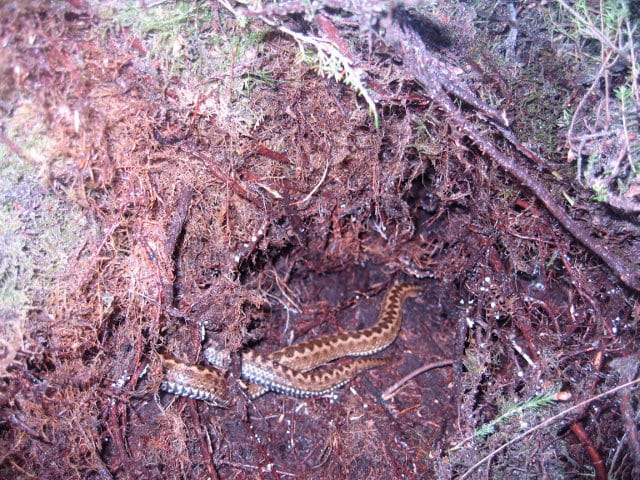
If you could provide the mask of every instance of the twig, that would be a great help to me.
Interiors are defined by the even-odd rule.
[[[21,420],[20,415],[16,413],[9,414],[8,410],[3,410],[0,415],[5,421],[7,421],[16,427],[22,430],[35,439],[41,442],[49,445],[53,443],[51,440],[44,435],[44,432],[38,432]],[[3,461],[5,458],[3,454],[3,456]]]
[[[171,222],[167,230],[167,234],[164,245],[167,257],[170,258],[174,253],[177,241],[183,229],[188,216],[189,207],[191,202],[192,194],[192,189],[188,186],[184,186],[177,197],[177,201],[173,211]]]
[[[213,480],[219,480],[219,476],[216,470],[211,454],[211,443],[205,428],[201,428],[202,423],[197,411],[195,400],[187,400],[189,413],[193,424],[197,426],[195,432],[198,438],[199,447],[203,460],[203,462],[206,466],[209,477]]]
[[[567,141],[572,151],[575,151],[576,156],[577,168],[576,178],[582,185],[582,148],[585,141],[585,137],[578,137],[574,136],[574,129],[580,113],[591,97],[594,90],[600,85],[600,81],[606,70],[612,66],[609,62],[610,54],[608,53],[602,63],[599,70],[595,76],[595,78],[588,90],[582,97],[578,103],[573,114],[567,133]],[[581,139],[580,145],[576,148],[573,144],[573,140],[578,138]],[[598,135],[607,135],[609,132],[598,132]]]
[[[612,42],[601,30],[594,26],[590,19],[582,15],[568,4],[565,0],[558,0],[559,4],[569,12],[575,19],[586,27],[583,32],[586,37],[590,36],[592,38],[598,41],[612,51],[624,58],[624,60],[630,63],[630,56],[623,50]],[[595,14],[597,18],[601,18],[604,13],[601,11]]]
[[[320,180],[307,196],[303,199],[297,202],[295,202],[296,206],[298,204],[303,204],[307,202],[317,191],[325,180],[330,166],[330,159],[327,159],[327,162],[322,176]]]
[[[594,237],[583,227],[571,218],[566,212],[555,200],[542,183],[533,178],[527,170],[501,152],[475,128],[466,121],[460,112],[456,108],[447,96],[436,103],[447,103],[454,109],[453,120],[466,136],[479,147],[481,151],[487,155],[500,166],[533,192],[536,196],[545,206],[550,213],[559,221],[570,234],[604,262],[626,285],[635,290],[640,291],[640,279],[639,270],[626,261],[609,250],[608,246],[603,244]]]
[[[430,99],[442,109],[449,118],[450,124],[463,134],[494,162],[514,177],[523,185],[531,190],[547,209],[564,227],[572,236],[602,260],[628,286],[640,292],[640,270],[609,250],[609,246],[602,243],[595,238],[583,227],[573,220],[555,200],[542,183],[535,179],[525,167],[503,153],[487,138],[466,119],[445,91],[454,91],[450,86],[444,86],[440,83],[448,79],[442,79],[437,73],[441,64],[426,48],[416,33],[410,29],[405,30],[392,23],[387,27],[385,39],[402,57],[406,71],[421,83]]]
[[[8,148],[14,152],[16,156],[17,156],[21,159],[26,159],[25,155],[21,148],[15,143],[0,129],[0,141],[6,144]]]
[[[640,443],[637,423],[638,417],[638,412],[633,403],[631,395],[629,391],[624,391],[619,394],[620,411],[625,429],[625,436],[620,442],[621,444],[626,443],[632,459],[635,469],[640,471]],[[617,371],[620,381],[628,381],[635,377],[639,366],[640,355],[636,354],[616,359],[611,363],[612,368]],[[612,461],[611,465],[615,464]]]
[[[125,425],[120,425],[119,419],[122,418],[122,410],[125,403],[112,403],[109,407],[107,415],[106,430],[113,445],[114,451],[114,458],[108,468],[112,471],[116,471],[123,469],[126,471],[132,471],[126,452],[125,442],[124,437]]]
[[[467,470],[458,480],[463,480],[468,477],[478,468],[485,463],[510,446],[535,432],[552,424],[571,413],[584,407],[595,401],[610,395],[624,389],[640,383],[640,378],[626,383],[585,400],[553,416],[543,422],[515,437],[492,452],[483,458]]]
[[[622,392],[620,396],[620,408],[627,436],[627,442],[636,469],[640,469],[640,444],[638,430],[636,423],[636,412],[632,406],[630,392]]]
[[[387,389],[382,393],[381,398],[386,401],[390,399],[396,391],[402,387],[406,383],[415,377],[430,370],[443,367],[452,365],[454,360],[441,360],[443,361],[434,362],[423,366],[411,372],[403,377]]]
[[[262,474],[267,468],[270,474],[271,472],[276,480],[281,480],[280,473],[275,466],[274,462],[270,458],[262,442],[258,438],[256,433],[248,423],[242,422],[243,425],[247,433],[254,442],[256,448],[262,457],[265,463],[266,467],[260,467],[256,466],[255,468],[259,471],[262,479]]]
[[[243,470],[260,471],[264,470],[264,468],[258,466],[238,463],[227,460],[222,460],[218,463],[223,466],[227,466]],[[280,475],[291,477],[296,477],[299,475],[293,473],[275,469],[271,471],[277,472]]]
[[[78,285],[78,290],[83,290],[90,279],[97,272],[97,268],[94,267],[99,260],[99,255],[102,250],[106,244],[110,239],[116,229],[121,225],[121,221],[116,221],[108,228],[104,235],[102,240],[89,259],[87,268]]]
[[[332,75],[336,81],[341,81],[347,85],[356,89],[357,93],[361,95],[368,105],[370,113],[373,115],[376,128],[379,126],[379,117],[375,103],[368,91],[362,80],[363,72],[360,68],[357,68],[349,58],[341,52],[334,42],[320,38],[302,34],[294,31],[284,26],[280,26],[278,29],[294,38],[299,44],[301,57],[304,58],[305,53],[304,44],[309,44],[316,48],[318,55],[318,70],[321,75],[328,74]]]
[[[207,158],[194,151],[190,151],[186,149],[181,149],[182,151],[199,159],[209,170],[212,174],[226,186],[243,199],[247,200],[260,208],[264,208],[264,203],[254,193],[249,191],[242,182],[233,178],[233,172],[230,174],[225,174],[215,162],[212,158]]]
[[[584,427],[578,422],[573,422],[570,427],[571,430],[581,443],[586,451],[593,465],[596,475],[596,480],[607,480],[607,472],[601,456],[594,446],[593,443],[584,429]]]

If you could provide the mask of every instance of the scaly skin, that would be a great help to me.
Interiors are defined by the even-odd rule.
[[[177,395],[195,399],[208,401],[217,406],[226,407],[230,405],[228,390],[227,380],[216,370],[206,367],[195,365],[188,365],[178,361],[165,355],[161,355],[164,377],[160,387],[163,391]]]
[[[251,350],[241,353],[241,376],[253,383],[249,388],[250,397],[255,398],[269,390],[299,397],[310,397],[322,395],[345,384],[364,370],[387,364],[389,359],[359,358],[344,364],[320,367],[338,358],[346,356],[367,356],[385,349],[396,339],[401,326],[404,300],[422,291],[418,286],[403,284],[394,284],[385,295],[378,320],[372,327],[355,331],[323,336],[263,355]],[[226,381],[217,371],[203,367],[191,367],[165,358],[165,380],[160,387],[171,393],[209,401],[220,406],[228,405],[229,401]],[[205,351],[205,356],[214,364],[221,364],[218,350],[214,347]]]

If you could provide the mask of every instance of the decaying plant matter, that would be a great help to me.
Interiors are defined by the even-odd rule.
[[[634,152],[633,94],[626,95],[620,141],[608,147],[590,135],[584,105],[596,97],[605,106],[615,97],[611,86],[598,83],[609,63],[585,81],[581,66],[566,60],[568,38],[555,34],[579,20],[599,42],[606,62],[637,41],[633,10],[616,10],[629,40],[621,47],[607,43],[606,30],[593,24],[590,4],[336,0],[269,2],[193,1],[124,3],[113,2],[5,2],[0,8],[0,108],[7,183],[0,184],[4,225],[3,290],[10,284],[23,291],[5,309],[0,404],[0,475],[4,478],[410,478],[562,478],[590,474],[628,479],[640,471],[637,400],[639,301],[638,248],[640,232],[633,210],[634,163],[614,152]],[[370,371],[328,396],[304,400],[274,393],[252,400],[242,392],[240,358],[256,351],[260,359],[319,338],[344,338],[374,324],[385,290],[396,281],[418,284],[425,294],[407,304],[400,333],[385,351],[392,364]],[[159,392],[167,357],[180,376],[182,365],[198,365],[206,379],[204,351],[210,340],[223,347],[233,368],[214,377],[231,391],[224,408]],[[590,193],[573,181],[581,161],[599,148],[619,172],[608,177],[592,163],[578,178],[591,186],[606,179],[614,212],[590,201]],[[49,222],[39,220],[51,211],[44,190],[69,213]],[[33,174],[15,170],[31,164],[44,174],[45,187],[33,188]],[[41,231],[56,221],[74,242]],[[637,72],[637,58],[627,52],[630,72]],[[57,267],[33,281],[47,263]],[[612,132],[618,123],[598,120]]]

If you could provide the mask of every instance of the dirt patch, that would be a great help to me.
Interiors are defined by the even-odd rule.
[[[550,12],[542,5],[518,11],[525,40],[513,52],[507,11],[443,3],[429,10],[395,8],[390,14],[328,2],[315,12],[287,7],[244,16],[216,2],[87,5],[73,1],[42,6],[38,2],[2,5],[2,107],[7,165],[17,164],[16,155],[42,171],[48,192],[55,192],[71,214],[80,208],[88,221],[67,262],[36,290],[13,284],[32,304],[5,308],[12,334],[6,336],[0,404],[1,473],[4,478],[444,478],[472,477],[565,478],[597,472],[602,458],[610,475],[628,479],[638,470],[637,389],[595,397],[637,377],[638,295],[634,288],[639,226],[634,216],[589,201],[589,192],[573,181],[575,165],[567,163],[561,110],[573,101],[577,71],[567,68],[540,16]],[[374,324],[384,290],[395,280],[421,284],[425,293],[407,302],[400,337],[382,354],[393,358],[392,366],[370,371],[328,396],[306,401],[271,393],[250,402],[231,373],[232,405],[226,409],[159,392],[162,350],[188,364],[201,364],[206,339],[216,338],[234,353],[248,347],[266,353],[297,341]],[[20,199],[26,211],[37,211],[39,190],[20,194],[2,194],[4,208]],[[444,360],[454,365],[418,374],[393,393],[384,390],[423,365]],[[570,224],[554,215],[538,185],[557,203],[566,197]],[[506,448],[475,472],[472,466],[505,444]],[[525,430],[547,419],[549,424],[512,443]],[[437,62],[434,76],[425,76],[424,59]],[[32,149],[33,132],[48,141]],[[499,154],[513,160],[518,172],[506,167]],[[6,265],[21,263],[20,256],[7,257]],[[554,21],[561,22],[562,10],[553,7]]]

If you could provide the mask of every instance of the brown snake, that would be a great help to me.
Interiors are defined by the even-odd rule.
[[[404,302],[408,297],[418,294],[421,290],[418,286],[396,283],[387,292],[382,303],[379,318],[373,326],[359,330],[328,335],[277,350],[267,355],[260,354],[250,349],[240,353],[241,377],[253,383],[249,387],[249,395],[254,398],[269,390],[298,397],[312,397],[324,394],[347,383],[362,371],[389,363],[389,359],[371,358],[359,358],[343,364],[322,366],[340,357],[349,356],[364,357],[383,350],[395,340],[400,329]],[[188,366],[163,355],[164,378],[161,384],[161,389],[170,393],[196,399],[205,400],[219,406],[229,406],[228,386],[223,375],[212,369],[199,366]],[[205,356],[213,365],[221,366],[217,348],[205,350]]]

